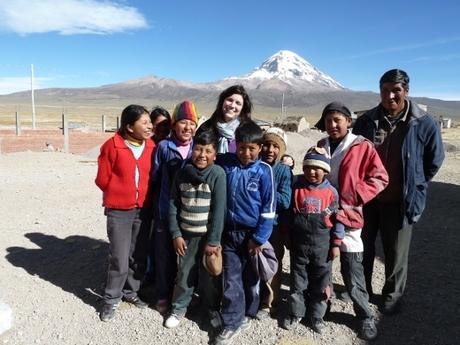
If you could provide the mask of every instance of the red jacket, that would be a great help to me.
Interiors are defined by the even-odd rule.
[[[156,144],[151,140],[145,140],[145,146],[140,158],[136,160],[131,150],[125,143],[123,138],[117,133],[113,137],[109,139],[102,145],[98,159],[98,169],[97,176],[95,180],[96,185],[103,191],[103,206],[110,208],[121,209],[130,209],[138,207],[143,207],[147,197],[147,193],[150,182],[150,172],[152,165],[152,153]],[[135,177],[136,165],[139,170],[139,177],[138,188],[136,188]]]
[[[355,229],[362,228],[364,223],[362,206],[378,195],[388,184],[389,178],[385,169],[373,144],[362,136],[358,136],[350,145],[340,164],[339,173],[339,186],[338,190],[339,198],[339,210],[337,214],[337,221],[341,222],[347,227]],[[318,146],[326,146],[328,142],[324,139],[318,142]]]

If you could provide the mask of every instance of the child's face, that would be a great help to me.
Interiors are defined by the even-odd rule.
[[[225,121],[228,122],[234,119],[239,116],[243,107],[244,103],[243,97],[239,94],[234,94],[224,99],[222,107],[222,111],[224,118]]]
[[[338,140],[343,138],[347,135],[347,131],[351,124],[351,118],[348,117],[339,112],[332,112],[327,114],[325,118],[325,126],[327,133],[332,140]]]
[[[216,158],[216,151],[215,147],[211,144],[203,145],[199,144],[195,144],[192,151],[192,161],[196,168],[201,170],[206,168],[213,164]]]
[[[153,129],[154,135],[156,138],[156,140],[160,141],[164,139],[168,136],[170,131],[170,127],[168,119],[165,116],[159,115],[152,124],[153,125]]]
[[[288,166],[292,169],[294,164],[293,158],[289,156],[285,156],[282,161],[282,163]]]
[[[327,172],[321,168],[313,166],[312,166],[307,165],[303,166],[304,177],[311,183],[315,184],[319,184],[323,182],[324,178],[327,174]]]
[[[260,145],[256,143],[248,143],[240,142],[236,144],[236,151],[237,157],[241,163],[242,165],[246,165],[257,160],[260,152],[261,150],[261,145]]]
[[[190,120],[185,119],[177,121],[174,125],[174,132],[177,139],[182,142],[187,142],[191,140],[195,134],[196,126],[195,122],[194,122]]]
[[[269,140],[268,140],[263,143],[262,148],[261,154],[262,160],[271,165],[275,163],[278,158],[280,152],[280,148],[278,144],[273,141]]]
[[[127,131],[130,136],[135,139],[141,141],[149,139],[152,135],[152,125],[149,114],[145,113],[132,125],[128,125],[127,127]]]

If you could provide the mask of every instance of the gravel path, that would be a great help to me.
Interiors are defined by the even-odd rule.
[[[107,244],[100,192],[93,183],[97,168],[94,158],[60,153],[40,153],[25,152],[0,155],[0,209],[2,234],[0,238],[0,300],[12,307],[14,318],[13,328],[0,336],[0,344],[60,344],[64,345],[83,344],[150,344],[208,344],[210,338],[206,323],[196,311],[175,330],[162,328],[162,317],[154,309],[140,310],[123,303],[115,319],[108,323],[99,322],[97,311],[100,301],[98,296],[103,290],[106,266]],[[380,335],[374,344],[460,344],[460,272],[458,262],[460,235],[460,181],[459,177],[460,157],[455,153],[449,153],[446,163],[431,185],[427,211],[415,230],[411,254],[408,287],[402,313],[392,317],[384,317],[377,312]],[[240,345],[251,344],[343,344],[365,344],[354,332],[355,322],[351,305],[335,300],[325,334],[319,337],[302,324],[292,331],[282,330],[275,319],[252,322],[251,328],[240,335],[236,342]],[[299,163],[304,151],[317,139],[309,140],[299,135],[291,135],[289,144]],[[375,277],[375,292],[380,291],[383,274],[383,265],[377,261]],[[341,281],[335,264],[334,281],[341,285]]]

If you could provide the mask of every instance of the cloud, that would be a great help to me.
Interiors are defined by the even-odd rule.
[[[36,33],[57,32],[62,35],[85,34],[110,34],[135,29],[147,28],[148,25],[145,18],[136,8],[123,5],[114,1],[78,0],[6,0],[0,0],[0,28],[23,35]]]
[[[25,91],[30,90],[31,86],[31,82],[30,77],[4,77],[0,79],[0,95],[8,94],[21,91]],[[50,79],[48,78],[34,78],[34,89],[44,88],[44,83]]]
[[[430,56],[422,56],[406,61],[406,63],[429,62],[431,63],[434,62],[445,62],[452,61],[460,59],[460,54],[446,54],[448,55]]]
[[[408,44],[401,46],[385,47],[381,49],[372,51],[364,52],[359,54],[343,57],[338,60],[350,60],[368,57],[393,53],[397,52],[414,50],[418,49],[447,44],[460,41],[460,37],[449,37],[447,38],[443,38],[431,41]]]

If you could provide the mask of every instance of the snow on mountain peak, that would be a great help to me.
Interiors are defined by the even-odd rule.
[[[326,87],[340,89],[344,88],[339,83],[329,76],[320,71],[303,58],[291,51],[285,50],[281,50],[264,61],[261,66],[256,68],[250,73],[238,78],[239,79],[254,79],[261,80],[278,79],[290,84],[300,81],[306,82],[310,84]]]

